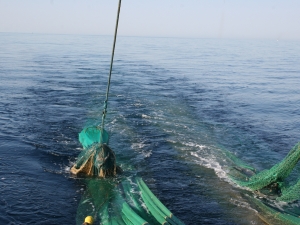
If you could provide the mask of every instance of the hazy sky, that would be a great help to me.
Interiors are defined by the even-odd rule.
[[[129,36],[161,36],[219,38],[261,38],[284,39],[300,39],[300,0],[122,0],[122,4],[118,34]],[[63,34],[113,34],[117,10],[118,0],[0,0],[0,32],[52,33]]]

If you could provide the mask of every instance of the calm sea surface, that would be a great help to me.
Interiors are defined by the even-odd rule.
[[[242,195],[251,193],[236,186],[228,180],[226,170],[227,163],[222,150],[229,151],[258,170],[267,169],[281,160],[300,139],[300,41],[199,39],[119,37],[117,41],[106,122],[106,128],[111,135],[110,146],[116,153],[118,161],[122,168],[142,177],[159,199],[178,217],[187,224],[263,224],[252,207]],[[84,126],[99,123],[106,89],[113,36],[52,35],[0,33],[0,224],[75,224],[78,205],[85,188],[83,180],[72,177],[68,172],[81,150],[78,134]],[[290,179],[297,180],[300,167],[296,167]]]

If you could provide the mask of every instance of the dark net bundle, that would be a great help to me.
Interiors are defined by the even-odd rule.
[[[71,169],[71,173],[76,174],[74,175],[82,174],[90,176],[96,176],[103,177],[112,176],[116,175],[116,159],[115,154],[112,149],[110,149],[108,145],[104,144],[94,144],[88,148],[83,150],[80,154],[76,162],[72,168]]]
[[[71,173],[75,175],[81,175],[79,174],[90,176],[104,177],[111,176],[115,176],[117,168],[116,163],[116,157],[114,151],[107,145],[108,141],[108,136],[107,132],[103,129],[103,134],[101,137],[101,129],[98,127],[90,127],[84,129],[79,135],[79,140],[83,146],[83,150],[79,155],[75,163],[71,169]]]

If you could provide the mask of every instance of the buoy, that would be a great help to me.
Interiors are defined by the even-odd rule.
[[[84,221],[83,225],[92,225],[93,223],[93,217],[91,216],[87,216]]]

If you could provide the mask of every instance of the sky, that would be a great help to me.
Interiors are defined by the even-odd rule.
[[[283,39],[295,39],[300,40],[300,0],[122,0],[118,35],[131,36],[170,37],[215,38],[254,38]],[[68,34],[81,34],[112,35],[114,31],[118,4],[118,0],[0,0],[0,32],[39,33]]]

